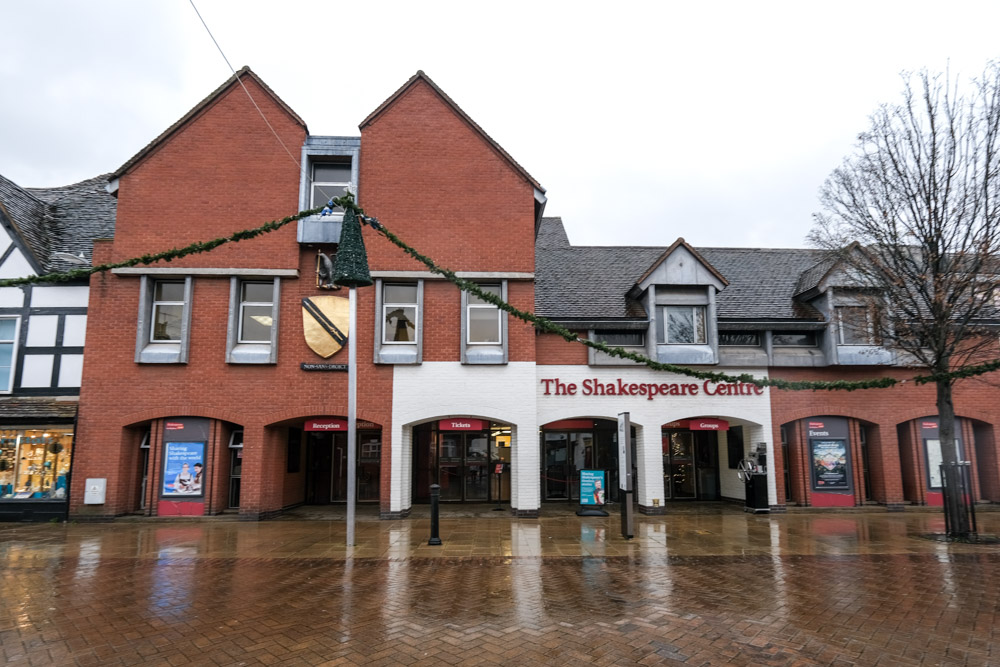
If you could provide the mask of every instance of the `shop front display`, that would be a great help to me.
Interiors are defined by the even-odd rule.
[[[549,423],[542,426],[542,463],[541,478],[542,498],[547,501],[571,500],[580,501],[580,475],[583,470],[597,469],[606,471],[612,489],[617,489],[618,464],[616,438],[616,421],[596,419],[569,419]]]
[[[46,426],[26,428],[0,428],[0,515],[17,514],[19,518],[61,518],[65,517],[73,442],[73,428],[65,426]]]

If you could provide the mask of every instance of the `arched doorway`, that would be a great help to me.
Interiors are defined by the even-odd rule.
[[[416,503],[430,503],[431,484],[440,485],[440,501],[462,503],[511,502],[511,458],[512,428],[509,424],[471,417],[456,417],[436,420],[413,426],[412,500]]]
[[[580,490],[580,470],[604,470],[607,476],[606,487],[611,493],[611,500],[618,501],[618,471],[617,424],[615,420],[596,418],[575,418],[550,422],[541,426],[541,498],[546,501],[578,501]],[[633,427],[633,448],[635,443]]]

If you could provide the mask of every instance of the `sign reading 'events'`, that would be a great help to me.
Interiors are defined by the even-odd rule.
[[[625,396],[644,397],[649,401],[658,396],[695,396],[703,394],[709,396],[760,396],[764,394],[765,389],[752,384],[740,382],[732,383],[716,383],[707,380],[701,383],[645,383],[627,382],[620,378],[607,382],[592,378],[585,379],[579,384],[572,382],[565,382],[557,378],[540,379],[545,395],[566,396]]]

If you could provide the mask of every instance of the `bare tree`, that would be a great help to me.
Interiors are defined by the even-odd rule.
[[[1000,64],[992,63],[964,90],[947,74],[905,73],[902,102],[884,105],[872,115],[870,128],[859,135],[856,149],[828,179],[821,190],[822,213],[818,214],[809,241],[836,253],[851,284],[871,299],[874,325],[883,344],[896,350],[902,362],[927,367],[936,382],[940,440],[946,472],[944,489],[950,537],[967,537],[971,529],[958,481],[953,392],[957,369],[968,369],[1000,354],[996,336],[1000,238]]]

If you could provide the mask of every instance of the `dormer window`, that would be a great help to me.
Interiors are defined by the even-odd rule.
[[[342,162],[316,162],[312,163],[311,186],[311,198],[310,207],[315,208],[325,205],[330,199],[341,197],[347,192],[351,185],[352,167],[350,160]],[[335,211],[342,212],[342,208],[336,206]]]
[[[840,306],[835,308],[838,341],[839,345],[873,345],[877,344],[871,309],[864,306]]]
[[[661,325],[658,332],[658,344],[680,345],[707,344],[706,311],[705,306],[662,306],[661,311]]]

